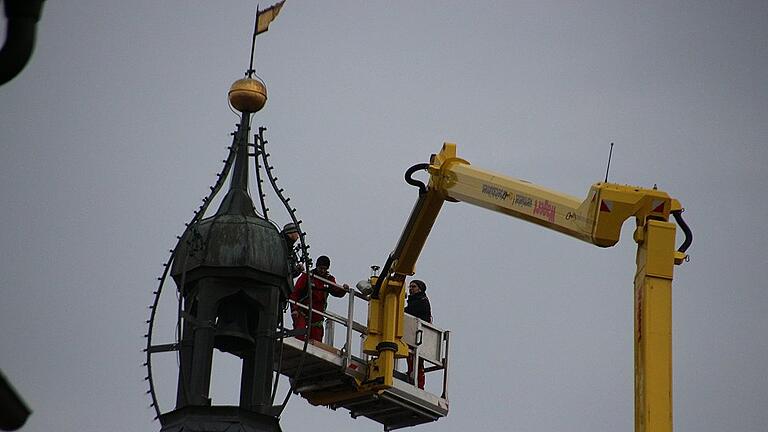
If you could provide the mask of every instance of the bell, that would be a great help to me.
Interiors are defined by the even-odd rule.
[[[248,303],[238,299],[231,298],[226,300],[220,305],[216,325],[216,330],[214,340],[214,347],[221,351],[233,354],[239,356],[245,352],[254,349],[255,345],[255,339],[250,335],[249,324],[249,310]]]

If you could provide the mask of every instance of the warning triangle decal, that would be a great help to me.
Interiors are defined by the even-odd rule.
[[[662,200],[653,200],[652,205],[652,212],[659,213],[663,213],[664,211],[664,206],[665,202]]]

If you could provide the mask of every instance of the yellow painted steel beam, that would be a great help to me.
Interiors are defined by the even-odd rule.
[[[505,176],[464,164],[457,164],[443,169],[434,175],[441,177],[440,185],[445,188],[445,194],[454,200],[465,202],[537,224],[555,230],[584,241],[591,242],[591,230],[594,220],[589,214],[589,206],[575,197],[550,190],[519,179]]]
[[[395,359],[407,357],[409,348],[402,339],[403,333],[405,298],[405,277],[415,274],[415,264],[423,248],[429,233],[445,200],[433,188],[419,197],[393,254],[393,261],[388,275],[381,275],[384,279],[381,285],[381,290],[369,300],[368,333],[363,343],[364,353],[374,356],[369,362],[368,375],[363,387],[367,390],[387,388],[393,386]]]
[[[638,245],[637,256],[637,271],[635,279],[635,323],[634,327],[635,341],[635,432],[672,432],[672,282],[676,253],[674,246],[676,226],[672,223],[653,220],[649,220],[643,225],[637,227],[634,237]]]
[[[642,221],[649,217],[661,220],[668,220],[672,207],[679,204],[662,191],[634,186],[600,182],[593,184],[584,200],[522,180],[472,166],[467,162],[455,157],[455,144],[445,143],[441,152],[435,157],[429,169],[431,174],[430,189],[437,189],[446,200],[465,202],[530,222],[548,228],[601,247],[610,247],[618,242],[623,223],[633,216]]]

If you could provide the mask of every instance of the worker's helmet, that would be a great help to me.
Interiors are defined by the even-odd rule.
[[[282,232],[283,234],[287,234],[295,232],[299,232],[298,229],[295,224],[291,222],[284,225]]]

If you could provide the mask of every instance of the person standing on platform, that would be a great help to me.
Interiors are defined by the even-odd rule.
[[[298,277],[304,269],[304,267],[298,257],[296,243],[298,240],[300,235],[295,223],[287,223],[282,229],[281,233],[289,249],[289,253],[288,258],[289,268],[292,278]]]
[[[306,329],[309,324],[310,330],[309,335],[311,340],[322,342],[324,331],[323,323],[325,319],[316,311],[325,312],[327,305],[328,294],[338,297],[342,297],[349,291],[348,284],[338,285],[334,277],[329,273],[330,259],[323,255],[318,258],[315,267],[311,272],[312,286],[311,294],[312,302],[312,312],[308,313],[307,309],[291,303],[291,314],[293,321],[294,329]],[[309,307],[308,275],[303,272],[296,282],[291,294],[290,299]],[[305,332],[296,336],[299,340],[304,340]]]
[[[426,284],[420,280],[411,280],[408,286],[409,294],[407,298],[407,304],[405,308],[405,312],[424,321],[431,323],[432,319],[431,306],[428,298],[426,295]],[[424,360],[419,358],[418,367],[418,374],[417,381],[419,389],[424,389],[425,381]],[[411,377],[413,373],[414,359],[412,354],[407,358],[408,372],[408,376]]]

